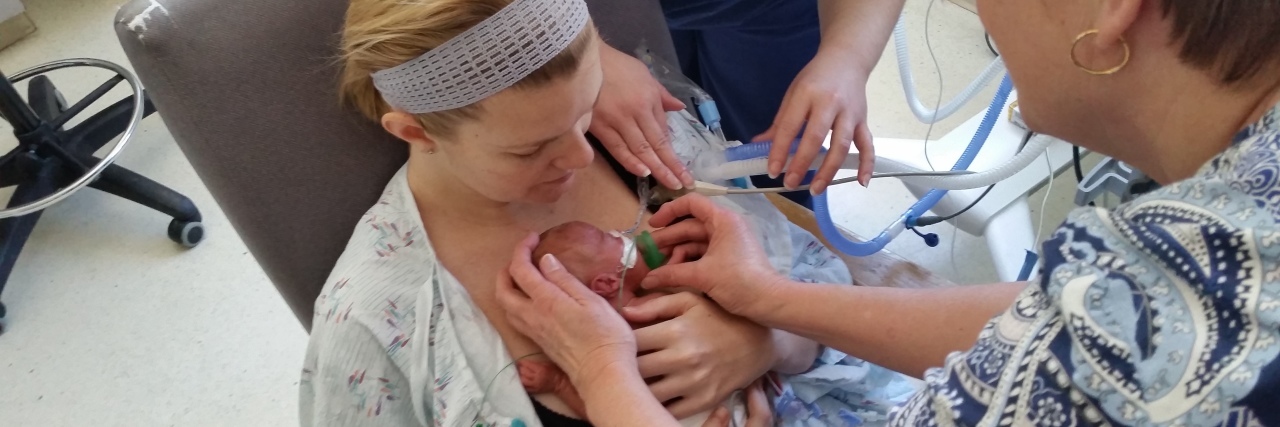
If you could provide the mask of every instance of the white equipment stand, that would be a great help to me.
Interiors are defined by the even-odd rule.
[[[1028,250],[1039,253],[1039,242],[1035,242],[1035,231],[1027,198],[1036,191],[1072,165],[1072,146],[1060,140],[1052,143],[1046,153],[1014,176],[998,183],[986,197],[970,210],[949,222],[961,230],[975,236],[985,236],[1000,281],[1015,281],[1021,272]],[[976,171],[984,171],[1004,163],[1017,153],[1026,131],[1009,121],[1010,110],[1006,104],[985,144],[969,169]],[[977,130],[984,114],[980,113],[941,138],[928,144],[928,153],[934,167],[943,170],[949,169],[964,151]],[[925,170],[929,167],[925,157],[925,145],[923,140],[875,138],[876,156],[894,159]],[[983,193],[984,188],[949,192],[933,209],[934,214],[948,215],[963,209]],[[930,189],[906,185],[917,198],[924,196]],[[1010,96],[1010,103],[1017,99],[1016,92]],[[906,232],[899,238],[911,238]],[[1047,138],[1038,134],[1035,138]]]

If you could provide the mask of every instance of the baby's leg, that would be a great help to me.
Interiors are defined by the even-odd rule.
[[[548,361],[540,361],[524,360],[517,362],[517,368],[522,385],[526,391],[532,394],[538,394],[551,393],[555,391],[557,386],[565,375],[557,366]]]
[[[566,374],[551,362],[543,361],[518,361],[517,366],[522,385],[529,394],[536,394],[553,393],[580,416],[586,416],[585,403],[570,382]]]

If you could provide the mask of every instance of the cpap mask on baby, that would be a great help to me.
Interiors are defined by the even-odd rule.
[[[924,170],[889,158],[876,158],[877,171],[871,178],[897,178],[908,184],[933,189],[874,238],[866,242],[855,242],[845,238],[831,219],[826,193],[814,196],[814,211],[821,233],[837,249],[852,256],[868,256],[879,251],[904,231],[915,226],[917,221],[950,191],[986,187],[1013,176],[1036,160],[1049,146],[1052,140],[1047,138],[1034,139],[1003,165],[981,172],[967,170],[988,138],[1013,89],[1011,80],[1005,75],[976,132],[961,156],[949,171]],[[746,177],[767,174],[767,158],[772,148],[772,141],[726,147],[721,156],[691,165],[691,171],[698,180],[693,187],[680,190],[655,187],[650,203],[658,204],[689,193],[696,193],[708,196],[728,196],[738,194],[777,193],[809,189],[806,185],[795,189],[775,188],[755,188],[747,184]],[[924,123],[932,124],[951,116],[998,76],[1004,75],[1006,70],[1002,60],[997,58],[969,85],[951,101],[929,111],[919,99],[910,67],[904,20],[900,16],[893,33],[899,71],[908,103],[915,116]],[[703,122],[711,126],[719,125],[719,114],[713,111],[707,114],[703,109],[714,109],[714,103],[697,104]],[[846,170],[857,170],[860,162],[860,153],[851,153],[840,167]],[[833,180],[831,186],[857,181],[856,177]],[[819,155],[807,169],[816,170],[825,159]],[[797,140],[790,145],[789,154],[794,155],[799,145]]]

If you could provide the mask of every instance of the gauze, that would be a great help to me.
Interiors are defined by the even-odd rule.
[[[634,240],[629,238],[617,231],[611,231],[610,235],[620,239],[623,244],[622,257],[620,261],[623,266],[628,270],[634,268],[638,258],[637,251]]]

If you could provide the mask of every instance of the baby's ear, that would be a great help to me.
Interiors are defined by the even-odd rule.
[[[609,298],[616,296],[619,290],[619,279],[616,274],[600,273],[592,279],[588,286],[592,291],[604,297]]]

